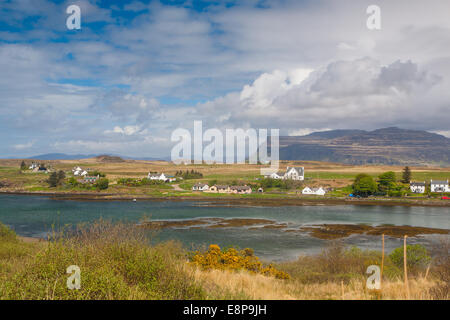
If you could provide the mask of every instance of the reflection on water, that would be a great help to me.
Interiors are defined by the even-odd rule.
[[[101,218],[117,221],[122,220],[137,222],[143,218],[162,219],[186,219],[212,217],[233,218],[260,218],[296,226],[303,226],[328,223],[334,223],[379,225],[383,224],[404,225],[450,229],[450,208],[432,207],[353,206],[348,205],[330,206],[240,207],[206,206],[204,202],[187,201],[183,202],[121,201],[84,201],[52,200],[46,197],[36,196],[0,195],[0,221],[12,227],[20,235],[26,236],[43,237],[52,229],[52,225],[70,225],[97,220]],[[235,245],[241,247],[252,247],[258,255],[268,260],[292,259],[301,254],[307,254],[320,251],[329,241],[310,237],[308,233],[293,233],[272,229],[257,230],[239,227],[241,228],[209,229],[165,229],[158,232],[154,241],[161,241],[173,239],[183,242],[187,248],[195,248],[213,243],[223,246]],[[344,243],[370,249],[381,249],[380,236],[354,235],[343,240]],[[407,239],[409,243],[421,243],[428,245],[440,237],[449,237],[429,235]],[[387,251],[400,246],[403,240],[388,237],[386,241]]]

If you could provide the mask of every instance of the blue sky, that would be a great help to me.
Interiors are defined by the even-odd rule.
[[[428,130],[450,136],[449,120],[450,32],[450,3],[443,1],[376,1],[381,8],[382,30],[373,31],[366,28],[366,9],[373,1],[145,1],[96,1],[2,0],[0,7],[0,157],[22,157],[49,152],[80,153],[112,153],[127,156],[167,156],[170,152],[170,135],[177,127],[192,129],[194,120],[203,120],[205,128],[280,128],[282,135],[306,134],[312,131],[345,128],[373,129],[390,126]],[[68,30],[66,8],[74,3],[81,8],[81,30]]]

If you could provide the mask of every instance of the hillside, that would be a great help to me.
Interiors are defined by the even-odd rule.
[[[371,131],[357,130],[334,130],[322,132],[317,132],[304,136],[298,136],[280,137],[280,160],[310,160],[336,162],[352,164],[421,165],[427,164],[444,165],[450,164],[450,139],[438,134],[415,130],[407,130],[393,127]]]

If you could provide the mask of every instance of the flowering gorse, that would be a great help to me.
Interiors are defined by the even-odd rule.
[[[264,266],[257,256],[254,256],[253,250],[249,248],[244,249],[239,251],[234,248],[229,248],[223,251],[218,245],[212,244],[206,252],[194,252],[190,262],[204,270],[214,269],[225,270],[246,270],[252,273],[261,274],[274,277],[280,279],[288,279],[291,277],[286,273],[277,269],[271,265]]]

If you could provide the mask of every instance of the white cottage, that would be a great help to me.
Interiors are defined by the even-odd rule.
[[[304,167],[287,167],[286,172],[284,176],[285,179],[298,180],[304,181]]]
[[[444,181],[436,180],[431,180],[430,185],[430,191],[433,192],[450,192],[450,189],[448,184],[448,180]]]
[[[283,179],[298,180],[303,181],[304,179],[304,167],[287,167],[286,171],[284,172],[281,171],[267,174],[266,173],[265,178],[279,179]]]
[[[149,173],[148,175],[148,179],[151,180],[167,181],[168,179],[168,178],[164,173],[158,174],[160,173]]]
[[[424,193],[425,191],[426,185],[425,181],[423,182],[410,182],[410,188],[411,192],[416,193]]]
[[[193,191],[208,191],[209,189],[209,188],[208,184],[196,183],[192,188]]]
[[[317,188],[312,188],[306,187],[302,190],[302,194],[309,195],[321,195],[321,196],[325,195],[326,191],[321,187]]]

